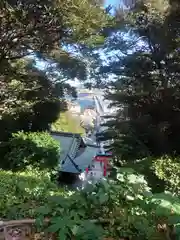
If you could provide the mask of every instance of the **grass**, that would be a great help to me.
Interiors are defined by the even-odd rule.
[[[78,117],[71,115],[73,114],[69,111],[65,111],[67,112],[61,113],[59,118],[56,122],[52,124],[52,130],[55,131],[69,132],[76,133],[84,134],[85,133],[84,129],[80,126],[80,119]]]

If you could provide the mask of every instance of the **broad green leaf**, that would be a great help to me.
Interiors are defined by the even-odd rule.
[[[51,213],[51,209],[47,206],[43,206],[39,208],[37,212],[41,214],[46,215],[50,213]]]
[[[61,226],[60,225],[59,223],[56,223],[51,225],[45,230],[48,232],[50,232],[55,233],[59,231]]]
[[[72,231],[72,232],[74,236],[78,233],[79,227],[80,226],[77,225],[73,226]]]
[[[168,214],[168,215],[172,213],[175,214],[180,214],[180,199],[177,197],[176,197],[169,193],[161,193],[157,194],[154,194],[152,198],[152,202],[157,204],[156,212],[161,215]]]
[[[176,234],[180,237],[180,221],[179,224],[175,226],[175,230]]]
[[[67,240],[67,233],[66,229],[61,229],[58,234],[58,239],[61,240]]]
[[[107,194],[101,194],[99,197],[100,204],[103,204],[107,202],[109,198]]]
[[[172,216],[174,215],[168,217],[168,222],[171,224],[176,224],[180,223],[180,215],[178,215]]]
[[[41,227],[44,223],[44,217],[43,216],[39,216],[36,220],[35,223],[37,227]]]

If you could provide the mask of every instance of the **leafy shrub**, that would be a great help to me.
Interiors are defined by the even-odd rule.
[[[9,151],[5,156],[5,161],[3,161],[3,166],[0,166],[5,169],[9,169],[15,171],[26,169],[26,167],[31,165],[35,167],[35,168],[44,169],[51,169],[55,168],[58,164],[60,151],[59,146],[59,142],[58,142],[51,137],[49,133],[45,132],[31,132],[29,133],[20,132],[13,134],[13,135],[8,144],[9,150]]]
[[[24,172],[20,172],[0,171],[0,213],[1,217],[11,219],[34,217],[37,219],[37,225],[44,227],[42,224],[44,218],[49,218],[50,222],[46,226],[46,231],[55,233],[62,239],[68,239],[73,236],[77,239],[82,240],[87,240],[102,239],[105,237],[112,237],[115,239],[152,240],[164,240],[175,239],[175,235],[179,238],[180,208],[180,199],[169,194],[152,194],[144,177],[136,173],[131,169],[122,169],[118,172],[116,180],[104,181],[98,185],[89,185],[81,191],[73,192],[66,192],[58,187],[50,181],[49,173],[44,171],[40,171],[29,169]]]
[[[58,188],[55,183],[51,182],[49,173],[44,171],[39,171],[30,168],[24,172],[18,172],[14,173],[10,171],[5,171],[1,170],[0,173],[0,214],[1,218],[12,219],[32,217],[35,217],[35,211],[37,207],[47,202],[50,196],[56,195],[60,195],[65,194],[63,190]]]
[[[42,219],[48,217],[50,221],[46,229],[49,232],[56,233],[62,239],[67,239],[73,236],[75,239],[84,240],[102,239],[105,237],[111,237],[115,239],[152,240],[152,239],[163,240],[175,239],[170,237],[178,234],[178,225],[180,222],[180,199],[179,199],[167,194],[159,194],[153,195],[150,190],[143,176],[137,174],[131,169],[122,169],[118,174],[116,181],[103,182],[98,186],[88,185],[82,192],[77,192],[67,199],[60,197],[52,198],[50,202],[39,208],[37,222],[42,224]],[[89,219],[96,219],[92,221]]]
[[[156,173],[155,172],[153,165],[156,160],[156,158],[150,156],[142,159],[138,159],[133,162],[131,161],[123,165],[125,166],[133,169],[140,174],[142,174],[145,178],[153,193],[161,193],[165,191],[165,183],[163,179],[158,177]]]
[[[156,175],[161,179],[165,181],[166,185],[166,190],[170,190],[172,192],[176,194],[180,194],[180,159],[178,158],[174,158],[174,159],[167,156],[165,156],[160,159],[156,160],[153,165]]]

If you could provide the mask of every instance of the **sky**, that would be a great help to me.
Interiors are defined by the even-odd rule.
[[[105,0],[105,2],[104,6],[106,7],[110,5],[113,6],[115,6],[121,3],[123,1],[121,0]],[[42,70],[46,68],[47,66],[47,64],[43,61],[38,61],[36,64],[36,66]],[[69,80],[68,83],[75,87],[77,87],[80,83],[78,79],[74,79],[72,80],[73,81]]]
[[[106,0],[105,2],[105,6],[108,5],[116,5],[118,2],[118,0]]]

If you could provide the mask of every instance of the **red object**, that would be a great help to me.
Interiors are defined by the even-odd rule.
[[[109,161],[108,160],[112,157],[110,156],[95,156],[94,159],[95,161],[104,163],[103,172],[103,176],[106,176],[107,174],[107,166],[109,165]],[[89,169],[87,167],[86,169],[86,173],[88,173]]]
[[[104,164],[104,171],[103,175],[106,176],[107,174],[107,167],[109,163],[108,159],[109,160],[110,157],[111,159],[111,156],[97,156],[93,159],[98,162],[103,162]]]
[[[106,176],[107,172],[107,164],[104,163],[104,174],[102,175]]]
[[[108,156],[97,156],[93,159],[95,159],[95,161],[102,162],[107,162],[109,158],[112,158]]]

